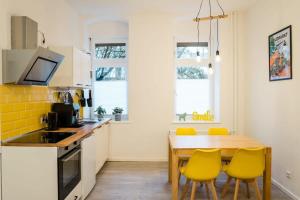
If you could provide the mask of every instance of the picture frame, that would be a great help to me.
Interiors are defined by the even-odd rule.
[[[292,26],[290,25],[269,36],[268,44],[269,48],[269,81],[274,81],[287,80],[292,79],[293,76],[292,71]]]

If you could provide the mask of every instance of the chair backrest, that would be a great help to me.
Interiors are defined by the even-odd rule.
[[[179,127],[181,128],[177,128],[176,131],[176,135],[180,136],[180,135],[182,136],[187,135],[185,136],[192,135],[196,135],[197,133],[196,129],[195,128],[187,127]]]
[[[229,135],[229,132],[227,128],[209,128],[208,131],[208,135]]]
[[[221,169],[221,151],[218,149],[205,150],[201,150],[199,149],[194,152],[189,160],[183,173],[186,177],[191,179],[200,181],[201,180],[209,180],[213,179],[217,177]]]
[[[255,178],[262,175],[265,168],[265,148],[257,148],[253,149],[241,149],[237,150],[232,159],[228,167],[227,172],[229,175],[235,177],[243,179],[250,179]]]

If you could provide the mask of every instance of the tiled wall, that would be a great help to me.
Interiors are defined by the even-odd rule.
[[[42,115],[50,111],[50,92],[47,87],[31,86],[0,85],[0,125],[1,139],[5,140],[11,137],[14,137],[22,134],[42,128],[42,124],[40,123],[40,119]]]

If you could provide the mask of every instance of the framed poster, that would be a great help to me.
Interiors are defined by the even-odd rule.
[[[292,26],[289,26],[269,36],[269,79],[270,81],[274,81],[292,79]]]

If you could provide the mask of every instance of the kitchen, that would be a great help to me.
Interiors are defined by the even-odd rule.
[[[257,140],[268,147],[272,147],[272,199],[298,199],[299,168],[298,155],[294,152],[299,138],[296,133],[297,95],[290,92],[297,89],[297,67],[293,72],[293,79],[269,83],[266,67],[268,60],[266,42],[269,35],[292,24],[293,43],[297,43],[298,23],[295,8],[300,4],[293,0],[284,7],[282,0],[276,0],[277,5],[261,1],[219,1],[229,18],[213,22],[212,30],[207,22],[200,23],[198,32],[196,23],[192,20],[196,15],[201,1],[175,2],[168,1],[158,4],[148,1],[127,2],[98,0],[87,2],[79,0],[43,0],[0,0],[0,46],[2,55],[0,59],[0,113],[2,176],[1,196],[3,200],[27,199],[176,199],[176,187],[168,182],[168,143],[173,141],[169,136],[182,127],[194,127],[199,135],[207,135],[209,128],[226,127],[233,136],[243,135]],[[213,58],[218,42],[220,46],[221,64],[212,63],[213,76],[205,71],[193,80],[187,80],[184,67],[199,65],[194,61],[181,58],[176,53],[190,45],[201,46],[201,67],[208,67],[209,46],[213,45]],[[218,196],[226,180],[221,177],[216,183]],[[27,16],[19,23],[13,23],[13,17]],[[185,178],[182,174],[179,186],[180,195]],[[203,197],[203,189],[197,189],[196,198]],[[231,186],[227,198],[232,198],[235,186]],[[270,5],[276,14],[263,10]],[[216,1],[212,1],[214,13],[218,11]],[[238,198],[246,198],[242,187]],[[251,198],[256,198],[254,190],[250,187]],[[208,8],[208,1],[204,1],[203,10]],[[104,55],[106,49],[112,49],[112,53]],[[293,56],[294,67],[298,62],[297,57]],[[291,160],[296,160],[289,166],[283,165]],[[292,149],[281,148],[282,142]],[[200,17],[209,15],[207,9]],[[294,44],[293,51],[297,53],[298,47]],[[285,109],[277,108],[282,104],[286,105]],[[261,185],[262,196],[266,192]],[[212,31],[211,44],[208,37]],[[50,62],[41,58],[50,57]],[[67,188],[64,181],[71,183]],[[258,19],[265,19],[260,24]],[[189,191],[185,198],[190,197]],[[111,173],[116,173],[119,179]],[[148,187],[149,182],[154,185]]]

